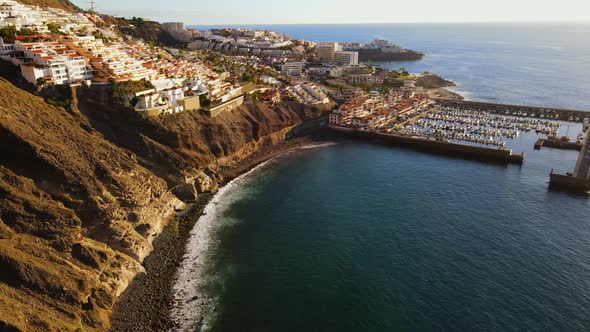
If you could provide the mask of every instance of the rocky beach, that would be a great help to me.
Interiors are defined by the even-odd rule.
[[[144,260],[145,273],[138,274],[125,292],[121,295],[113,309],[111,331],[133,331],[142,330],[161,331],[173,329],[176,327],[170,316],[170,310],[173,303],[172,287],[176,279],[176,273],[186,251],[186,246],[192,230],[203,214],[205,208],[215,193],[200,194],[195,203],[190,203],[186,210],[179,213],[172,219],[154,243],[154,252]],[[219,186],[222,187],[233,179],[266,161],[286,153],[300,149],[341,140],[341,135],[325,130],[318,130],[308,136],[285,141],[271,147],[263,148],[224,172],[224,182]]]

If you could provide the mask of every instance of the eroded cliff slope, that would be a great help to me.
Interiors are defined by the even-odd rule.
[[[152,242],[160,233],[175,210],[184,207],[184,203],[202,192],[214,191],[223,180],[223,171],[264,146],[283,140],[294,132],[303,121],[320,116],[323,110],[294,104],[274,107],[248,103],[241,108],[212,119],[195,112],[155,118],[144,118],[116,103],[110,86],[79,88],[74,92],[74,104],[68,110],[50,106],[40,98],[17,88],[0,77],[0,271],[0,330],[11,329],[27,331],[66,330],[107,330],[113,304],[135,276],[142,271],[141,261],[152,251]]]

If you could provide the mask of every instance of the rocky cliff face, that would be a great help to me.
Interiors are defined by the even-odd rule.
[[[231,166],[262,147],[284,139],[305,120],[319,116],[323,110],[292,104],[273,108],[263,105],[246,104],[239,109],[212,119],[194,112],[156,118],[143,118],[132,111],[116,104],[109,87],[78,88],[74,95],[74,105],[68,110],[47,105],[42,99],[17,88],[0,78],[0,272],[0,330],[11,329],[27,331],[66,330],[104,330],[108,328],[110,312],[115,300],[142,269],[141,262],[152,251],[152,242],[160,233],[175,210],[183,208],[184,204],[179,198],[188,201],[200,193],[212,191],[223,181],[222,170]]]
[[[219,183],[223,182],[222,171],[240,161],[263,146],[270,145],[283,140],[302,122],[322,116],[332,105],[321,107],[307,107],[294,103],[272,107],[264,104],[257,104],[248,100],[237,110],[223,114],[213,119],[196,112],[186,112],[175,115],[149,118],[144,118],[132,111],[117,104],[111,96],[109,87],[94,87],[92,88],[79,88],[77,92],[80,115],[88,121],[89,125],[104,134],[109,141],[135,154],[142,165],[165,180],[175,193],[185,200],[195,199],[194,194],[214,190]]]
[[[419,77],[416,81],[416,86],[422,87],[425,89],[431,89],[451,87],[456,85],[451,81],[446,80],[439,76],[431,73],[425,73]]]

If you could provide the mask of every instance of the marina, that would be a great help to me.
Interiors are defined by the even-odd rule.
[[[474,110],[487,112],[504,115],[508,115],[516,117],[533,118],[557,120],[581,123],[584,119],[588,117],[588,112],[577,110],[542,107],[519,105],[501,104],[484,102],[457,100],[436,99],[437,104],[454,107],[453,108]]]
[[[478,145],[500,147],[506,147],[509,140],[517,138],[521,132],[528,132],[533,131],[537,133],[552,136],[557,135],[562,124],[557,121],[498,115],[484,111],[464,109],[439,105],[432,105],[426,110],[424,115],[416,118],[412,121],[406,122],[402,127],[394,130],[398,133],[435,139],[440,141],[453,142],[460,142]]]
[[[352,112],[354,117],[350,122],[346,116],[340,116],[337,121],[331,122],[331,128],[341,132],[354,133],[356,137],[375,139],[396,145],[434,153],[445,154],[491,162],[523,164],[526,158],[524,153],[512,153],[515,143],[521,135],[536,136],[535,150],[540,150],[542,146],[570,150],[581,150],[584,133],[577,135],[575,141],[568,135],[578,130],[579,124],[545,117],[529,117],[536,114],[508,109],[501,111],[499,107],[488,110],[476,107],[459,106],[436,101],[415,106],[413,110],[402,115],[383,116],[379,111],[367,112],[366,118],[359,117],[359,112]],[[564,136],[558,136],[564,132]]]

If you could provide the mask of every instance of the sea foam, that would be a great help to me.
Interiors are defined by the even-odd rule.
[[[259,171],[277,158],[286,155],[283,154],[262,163],[231,181],[217,192],[205,208],[203,214],[199,219],[192,230],[186,246],[186,252],[178,269],[173,287],[173,303],[170,314],[172,320],[176,325],[175,331],[183,331],[208,330],[208,322],[212,321],[216,300],[210,297],[203,291],[210,282],[210,276],[206,273],[209,266],[210,258],[218,244],[216,232],[225,222],[224,214],[231,205],[242,198],[245,194],[244,187],[252,179],[251,175]],[[332,146],[337,143],[321,143],[301,147],[296,150],[307,150]]]

